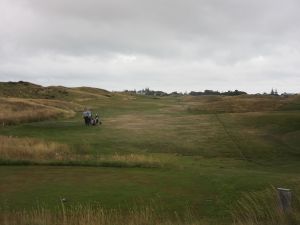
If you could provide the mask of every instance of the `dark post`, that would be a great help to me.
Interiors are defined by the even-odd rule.
[[[279,202],[281,210],[285,213],[288,212],[292,211],[291,210],[292,194],[291,190],[290,189],[282,188],[277,188],[278,193],[280,202],[280,204]]]

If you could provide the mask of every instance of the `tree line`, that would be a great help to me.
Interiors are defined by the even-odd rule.
[[[123,91],[126,93],[133,94],[145,95],[150,96],[178,96],[189,95],[193,96],[208,95],[219,95],[232,96],[248,94],[246,92],[237,90],[233,91],[220,92],[218,91],[210,90],[206,90],[202,92],[201,91],[197,92],[196,91],[186,92],[179,92],[175,91],[170,93],[167,93],[163,91],[157,91],[147,88],[136,91],[137,90],[127,90]]]
[[[196,91],[186,92],[179,92],[175,91],[170,93],[167,93],[163,91],[158,91],[152,90],[148,88],[147,88],[142,89],[137,91],[135,90],[126,90],[122,92],[128,93],[134,95],[139,94],[137,95],[156,96],[182,96],[186,95],[195,96],[208,96],[206,95],[213,96],[230,96],[247,95],[248,93],[244,91],[236,90],[232,91],[230,90],[223,92],[216,91],[212,90]],[[255,95],[264,95],[279,96],[277,89],[272,88],[270,92],[268,93],[264,92],[263,94],[258,93]],[[294,95],[293,93],[287,93],[285,92],[281,94],[281,96],[285,96]]]

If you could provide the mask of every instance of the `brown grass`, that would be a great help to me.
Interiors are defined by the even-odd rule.
[[[28,100],[32,103],[38,104],[42,106],[52,107],[69,111],[70,110],[77,111],[81,111],[83,108],[83,106],[79,104],[73,102],[58,100],[40,99],[30,99]]]
[[[16,124],[24,122],[43,121],[41,120],[54,119],[60,117],[70,117],[75,115],[75,112],[72,110],[76,107],[70,103],[67,103],[55,100],[47,100],[43,99],[43,100],[30,99],[8,98],[0,98],[0,123],[2,126],[7,125]]]
[[[42,141],[37,139],[29,138],[18,138],[14,137],[0,136],[0,159],[5,160],[43,160],[41,161],[48,160],[61,160],[65,158],[70,152],[69,146],[59,143]]]

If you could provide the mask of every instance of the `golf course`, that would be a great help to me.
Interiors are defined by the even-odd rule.
[[[120,92],[111,92],[100,89],[84,87],[77,88],[55,87],[46,87],[24,82],[0,83],[0,224],[7,224],[167,224],[218,224],[222,225],[241,224],[300,224],[300,214],[298,197],[300,188],[300,95],[282,95],[194,96],[188,95],[150,96]],[[259,201],[272,206],[272,200],[268,199],[278,187],[292,189],[294,211],[290,220],[278,215],[270,215],[258,216],[264,213]],[[239,204],[249,198],[257,202],[258,212],[254,222],[241,219],[243,212]],[[94,126],[86,126],[81,114],[86,107],[94,114],[98,113],[102,124]],[[83,222],[71,219],[79,215]],[[252,210],[245,206],[245,215]]]

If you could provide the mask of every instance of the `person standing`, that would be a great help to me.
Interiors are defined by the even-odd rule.
[[[92,119],[92,114],[91,110],[87,110],[88,121],[88,125],[91,125]]]
[[[89,112],[86,108],[83,113],[83,116],[85,124],[86,125],[88,126],[90,122],[89,116]]]

